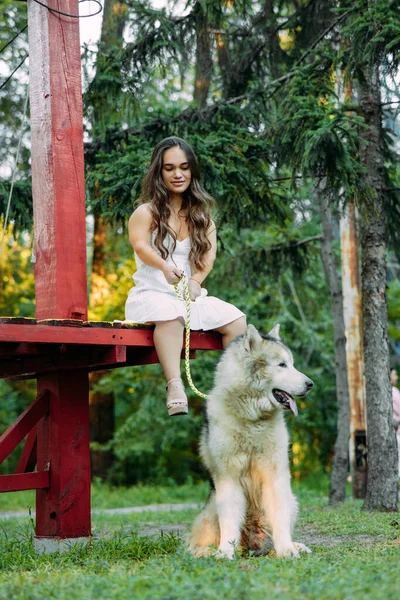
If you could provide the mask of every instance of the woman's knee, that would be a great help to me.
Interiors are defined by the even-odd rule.
[[[184,328],[185,322],[184,324],[184,320],[181,316],[177,318],[172,320],[155,322],[155,331],[161,331],[159,330],[168,331],[174,331],[178,330],[179,331]]]
[[[245,315],[215,330],[223,335],[227,335],[231,337],[236,337],[245,333],[247,325]]]
[[[246,329],[246,321],[245,317],[240,317],[240,318],[228,324],[221,328],[217,329],[222,335],[222,345],[224,349],[235,339],[240,336],[244,334]]]

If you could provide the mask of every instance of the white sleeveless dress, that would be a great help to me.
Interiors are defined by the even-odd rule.
[[[186,323],[187,315],[185,301],[177,299],[173,284],[168,284],[161,270],[154,268],[143,263],[135,252],[135,258],[137,270],[133,276],[135,285],[129,292],[125,307],[125,319],[139,324],[173,320],[181,316]],[[235,306],[214,297],[208,297],[206,289],[202,288],[201,294],[191,305],[190,328],[194,330],[212,330],[223,326],[245,315]],[[177,241],[175,250],[168,260],[184,272],[188,280],[192,274],[189,262],[190,244],[190,238],[188,237],[181,241]],[[154,244],[155,235],[154,231],[151,237],[152,248],[160,255]],[[172,250],[173,242],[171,237],[168,245]],[[183,287],[180,282],[179,288],[183,298]]]

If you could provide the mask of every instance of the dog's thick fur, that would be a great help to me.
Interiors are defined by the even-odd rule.
[[[291,409],[297,414],[297,408],[292,396],[305,396],[313,384],[311,380],[294,368],[291,351],[279,340],[279,324],[266,336],[262,337],[253,326],[249,325],[245,334],[230,344],[224,353],[217,367],[214,386],[206,403],[206,422],[200,439],[200,455],[211,476],[214,488],[204,509],[194,523],[188,547],[195,556],[203,556],[218,548],[217,555],[232,558],[236,548],[242,547],[260,554],[273,547],[278,557],[297,557],[300,551],[309,551],[306,546],[292,541],[292,530],[298,512],[297,502],[291,490],[288,454],[288,435],[283,413],[284,408]]]

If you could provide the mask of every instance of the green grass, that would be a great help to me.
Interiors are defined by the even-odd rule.
[[[160,486],[140,485],[129,488],[119,487],[112,487],[96,481],[92,484],[91,495],[92,509],[124,508],[122,507],[140,506],[154,504],[186,503],[203,502],[207,498],[209,487],[207,483],[192,484],[188,484],[180,486]],[[35,492],[31,490],[26,491],[6,493],[0,494],[0,512],[26,511],[28,507],[35,507]]]
[[[29,517],[0,521],[0,598],[27,599],[136,599],[198,599],[345,600],[384,600],[399,598],[400,520],[397,515],[361,512],[362,501],[347,500],[344,505],[333,508],[327,507],[327,489],[325,484],[308,488],[303,484],[294,486],[300,502],[301,512],[294,538],[301,541],[311,540],[313,553],[296,560],[279,560],[272,554],[266,557],[240,556],[233,561],[210,558],[194,559],[185,551],[185,537],[169,534],[142,537],[143,528],[179,523],[185,525],[187,532],[198,511],[132,513],[127,515],[96,514],[93,518],[94,540],[84,548],[72,548],[68,553],[37,557],[33,548],[33,529]],[[129,498],[119,498],[118,506],[133,504],[135,497],[142,505],[160,502],[202,502],[208,494],[205,486],[186,486],[182,489],[150,488],[129,489],[118,493]],[[97,484],[97,507],[116,507],[118,491],[103,489]]]

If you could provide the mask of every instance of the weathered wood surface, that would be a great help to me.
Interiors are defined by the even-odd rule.
[[[30,432],[27,437],[20,457],[15,471],[17,473],[23,473],[30,472],[34,471],[36,465],[37,459],[37,427],[35,426]]]
[[[4,343],[59,344],[107,345],[150,347],[154,346],[152,328],[135,328],[131,329],[95,327],[74,327],[60,325],[56,326],[38,323],[34,325],[17,325],[0,323],[0,354],[6,350]],[[201,332],[193,331],[191,335],[190,347],[195,350],[210,350],[222,348],[220,334],[209,332]]]
[[[349,447],[352,482],[352,492],[354,498],[365,498],[367,481],[367,463],[359,460],[361,445],[357,440],[361,431],[366,436],[366,392],[365,387],[362,330],[362,321],[361,298],[359,264],[359,249],[356,208],[353,202],[349,202],[343,208],[340,221],[341,253],[344,316],[346,335],[347,372],[348,376],[350,408],[350,443]]]
[[[30,102],[32,153],[32,187],[34,218],[34,246],[35,262],[36,314],[38,319],[55,318],[87,319],[86,235],[82,102],[79,20],[51,13],[47,8],[29,0],[28,4],[30,83]],[[71,14],[78,14],[78,0],[65,0],[61,3],[56,0],[48,0],[47,5]]]
[[[16,491],[30,489],[49,488],[49,462],[45,464],[44,468],[34,473],[26,473],[25,471],[29,468],[33,469],[36,463],[36,434],[38,423],[46,417],[50,409],[50,392],[46,389],[41,392],[38,396],[11,426],[6,430],[0,438],[0,463],[4,461],[27,435],[27,439],[17,467],[17,474],[0,476],[0,492]]]
[[[32,378],[40,374],[70,370],[79,370],[94,371],[113,368],[157,363],[158,359],[153,342],[153,327],[140,328],[105,327],[103,322],[98,328],[92,322],[89,326],[63,325],[57,320],[57,326],[39,323],[35,324],[6,324],[3,318],[0,327],[0,377],[14,380]],[[222,348],[220,334],[209,332],[192,332],[190,343],[190,358],[195,358],[196,350],[217,350]]]
[[[43,343],[44,348],[42,354],[35,356],[26,356],[21,357],[17,360],[4,360],[0,361],[0,378],[7,378],[18,375],[26,375],[31,374],[33,378],[38,373],[54,372],[62,370],[76,370],[85,369],[88,371],[121,366],[127,366],[127,351],[126,346],[88,346],[90,347],[63,344],[56,346],[52,345],[48,352],[46,352],[46,345]]]
[[[43,417],[49,409],[49,394],[48,390],[43,390],[31,404],[6,431],[0,438],[0,464],[8,456],[36,425]]]
[[[49,471],[41,471],[43,472],[22,473],[7,475],[0,475],[0,492],[9,492],[36,489],[45,489],[49,487]]]
[[[31,325],[2,324],[0,347],[5,348],[1,342],[44,343],[49,340],[57,344],[74,343],[67,332],[80,331],[80,327],[73,327],[74,320],[87,320],[86,230],[81,71],[79,32],[79,19],[58,15],[32,0],[28,0],[28,27],[29,37],[32,186],[34,217],[34,237],[36,308],[36,319],[71,319],[69,328]],[[37,428],[37,466],[39,474],[50,469],[46,489],[37,489],[37,505],[36,534],[40,537],[73,538],[90,535],[90,463],[89,440],[88,374],[84,369],[41,374],[37,376],[38,393],[50,390],[50,410],[40,421]],[[44,0],[48,6],[76,16],[79,12],[79,0]],[[54,332],[66,329],[64,341],[57,335],[47,340],[36,336],[42,326],[43,338],[47,327]],[[27,473],[7,477],[19,478],[25,483]]]
[[[38,376],[38,390],[41,391],[44,387],[50,389],[50,410],[40,422],[38,426],[37,447],[37,471],[45,471],[50,465],[50,486],[46,489],[38,489],[36,493],[36,537],[46,537],[73,538],[91,535],[90,506],[90,475],[88,377],[86,372],[77,371],[72,374],[67,371]]]

